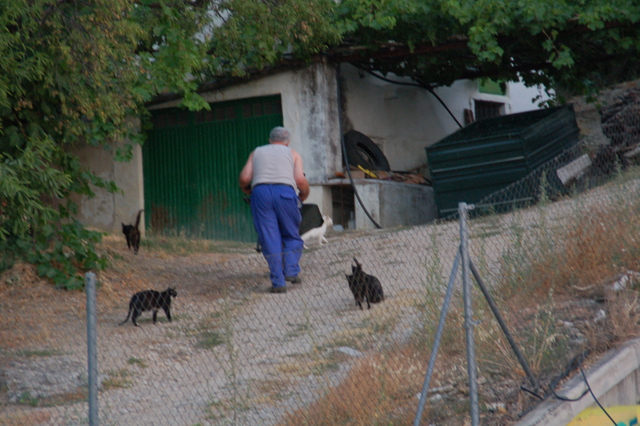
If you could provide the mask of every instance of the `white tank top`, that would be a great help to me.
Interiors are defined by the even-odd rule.
[[[259,184],[268,183],[273,183],[289,185],[297,189],[294,177],[294,162],[291,150],[288,146],[277,144],[270,144],[256,148],[253,155],[253,167],[252,188]]]

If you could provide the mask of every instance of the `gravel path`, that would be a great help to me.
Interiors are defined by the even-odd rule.
[[[149,313],[145,313],[139,327],[116,325],[124,318],[127,295],[118,309],[99,306],[99,370],[101,375],[100,416],[102,425],[276,425],[295,410],[302,409],[339,383],[364,356],[404,343],[423,323],[419,307],[448,279],[459,238],[458,222],[360,234],[335,234],[327,245],[310,247],[301,260],[304,283],[278,296],[266,292],[269,285],[267,264],[259,253],[231,255],[221,263],[219,255],[198,255],[168,259],[144,252],[126,260],[126,269],[142,276],[158,291],[170,285],[179,291],[173,307],[174,322],[168,323],[161,312],[159,324],[152,325]],[[5,407],[6,424],[61,425],[87,424],[86,403],[54,404],[50,407],[30,407],[24,397],[45,399],[56,393],[69,393],[68,386],[87,382],[82,367],[86,365],[85,326],[82,318],[69,318],[69,332],[78,338],[60,344],[59,353],[19,360],[6,369],[4,381],[14,402],[20,400],[24,405]],[[489,283],[499,261],[513,242],[559,228],[570,217],[594,210],[602,205],[625,202],[624,194],[638,193],[638,181],[628,181],[618,192],[605,187],[591,192],[588,197],[552,203],[543,209],[536,207],[516,213],[471,221],[472,257],[486,271]],[[356,308],[343,274],[349,273],[354,255],[366,271],[377,276],[384,285],[386,300],[368,310]],[[44,388],[47,381],[54,390]]]

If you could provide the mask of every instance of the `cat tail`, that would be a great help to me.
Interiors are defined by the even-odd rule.
[[[139,227],[140,220],[141,218],[141,214],[144,210],[145,209],[140,209],[137,215],[136,221],[135,224],[135,228],[138,229]]]
[[[362,265],[358,262],[356,258],[354,257],[353,259],[355,263],[358,270],[362,270]]]
[[[128,312],[128,314],[126,318],[123,322],[119,323],[119,326],[121,326],[125,324],[129,319],[131,315],[132,311],[131,307]]]

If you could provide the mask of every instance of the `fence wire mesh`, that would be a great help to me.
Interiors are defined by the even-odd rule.
[[[97,275],[97,333],[100,425],[109,425],[405,425],[413,423],[442,307],[443,298],[460,242],[459,222],[448,220],[425,226],[370,232],[328,233],[328,245],[311,241],[301,257],[302,284],[289,284],[287,293],[271,294],[266,260],[257,252],[230,243],[223,254],[198,253],[183,257],[158,248],[150,237],[137,255],[108,246],[105,251],[113,258],[112,269]],[[637,334],[640,317],[638,306],[640,235],[640,175],[633,161],[631,137],[618,144],[613,143],[591,151],[587,161],[580,159],[589,149],[581,144],[539,169],[527,178],[478,203],[469,222],[471,258],[541,387],[533,389],[477,286],[472,283],[475,344],[481,424],[512,425],[540,402],[538,397],[547,398],[573,371],[571,362],[578,358],[587,366],[601,352]],[[87,349],[85,295],[67,292],[63,298],[47,284],[25,278],[36,274],[24,263],[2,275],[0,305],[0,425],[89,425],[87,397]],[[458,276],[420,425],[461,425],[469,420],[469,386],[466,367],[462,290]],[[161,292],[171,286],[178,295],[171,298],[171,322],[160,308],[155,325],[150,312],[142,312],[136,328],[130,320],[122,326],[132,294],[151,288]],[[347,283],[356,258],[365,272],[378,278],[384,290],[384,301],[359,308]],[[640,121],[634,105],[620,129],[637,137]],[[597,160],[606,150],[615,152],[604,169]]]

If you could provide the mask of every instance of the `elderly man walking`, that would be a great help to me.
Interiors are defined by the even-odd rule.
[[[274,293],[286,293],[286,282],[297,284],[301,283],[299,262],[304,245],[298,231],[301,221],[300,205],[309,195],[309,185],[304,173],[302,159],[299,153],[289,147],[290,139],[290,132],[285,127],[276,127],[270,132],[269,144],[258,147],[250,155],[239,176],[239,185],[246,194],[251,195],[251,209],[259,243],[262,247],[262,252],[269,266],[272,285],[270,291]]]

